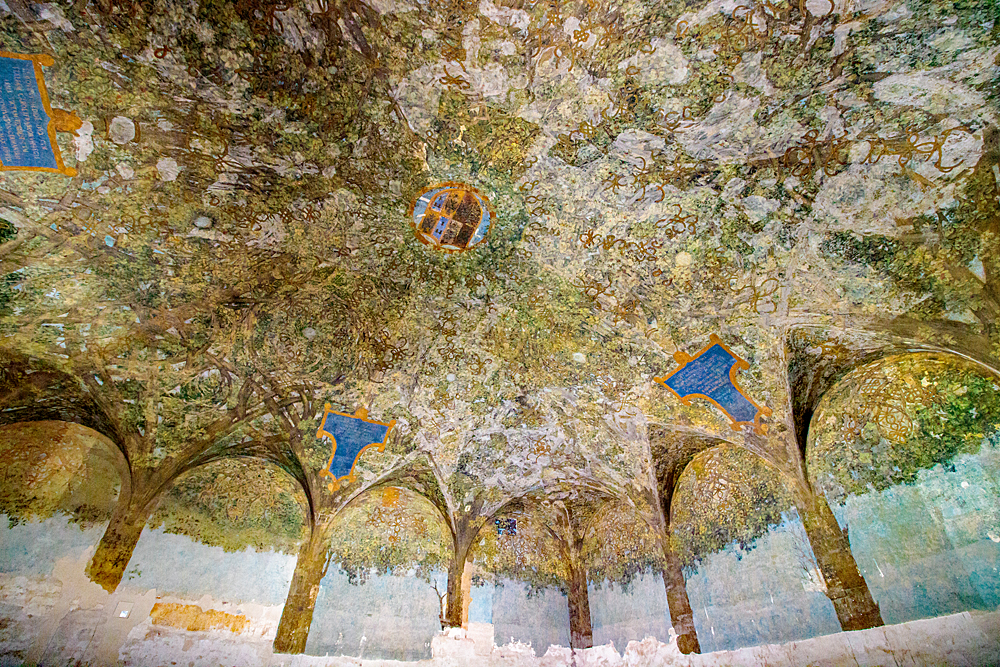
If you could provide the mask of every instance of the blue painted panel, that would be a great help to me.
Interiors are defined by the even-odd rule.
[[[702,394],[717,402],[736,422],[753,422],[758,411],[757,407],[743,396],[730,380],[730,371],[738,360],[720,345],[715,344],[671,376],[662,381],[680,396],[684,397],[694,394]]]
[[[361,450],[368,445],[383,443],[387,435],[389,426],[385,424],[373,423],[358,417],[353,417],[332,412],[328,412],[323,424],[323,431],[332,436],[335,442],[335,450],[328,470],[334,477],[339,478],[349,475],[356,459]]]
[[[34,61],[0,57],[0,134],[0,161],[5,167],[58,168],[48,133],[50,119],[46,112],[35,74]]]

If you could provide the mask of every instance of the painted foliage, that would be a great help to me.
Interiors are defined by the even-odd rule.
[[[213,545],[295,551],[296,565],[274,647],[302,652],[330,553],[350,572],[447,571],[446,624],[459,625],[467,558],[540,587],[586,588],[587,579],[622,582],[663,560],[672,614],[685,619],[688,651],[698,647],[678,558],[690,567],[733,542],[749,548],[795,501],[844,629],[883,622],[825,497],[909,481],[917,471],[970,452],[995,416],[988,372],[873,371],[868,362],[907,349],[957,353],[987,369],[1000,367],[998,70],[995,4],[987,0],[895,0],[879,3],[576,1],[391,2],[160,0],[29,3],[18,0],[0,14],[4,53],[29,54],[33,78],[49,96],[45,134],[59,172],[0,170],[0,424],[54,420],[83,424],[105,437],[128,464],[108,523],[87,573],[114,591],[145,526],[151,522]],[[352,417],[361,405],[387,430],[330,450],[328,414]],[[34,466],[63,481],[29,446],[4,479],[29,479]],[[564,522],[561,537],[543,532],[533,510]],[[713,382],[680,382],[714,358]],[[816,333],[815,353],[793,349],[803,328]],[[576,646],[587,642],[582,603],[575,608]],[[498,518],[518,518],[517,533],[492,534]],[[21,517],[31,513],[14,487],[8,507]],[[5,106],[1,147],[18,132]],[[400,514],[377,494],[400,487]],[[667,434],[652,448],[651,429]]]

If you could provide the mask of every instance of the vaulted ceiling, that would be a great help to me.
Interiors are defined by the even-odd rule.
[[[314,475],[330,455],[314,435],[325,403],[346,414],[365,406],[376,421],[397,420],[391,448],[362,455],[375,477],[391,462],[429,457],[411,476],[411,489],[437,465],[459,499],[484,489],[484,503],[550,484],[588,480],[626,490],[644,465],[627,443],[652,439],[660,475],[674,479],[697,452],[726,439],[746,447],[796,476],[811,411],[831,384],[860,363],[908,349],[950,350],[993,368],[1000,366],[1000,210],[996,103],[1000,30],[988,2],[839,0],[800,2],[410,2],[406,0],[196,0],[98,0],[40,4],[3,0],[0,21],[2,51],[52,56],[42,69],[52,107],[76,113],[56,139],[67,173],[0,170],[0,322],[2,422],[51,417],[85,423],[115,440],[151,494],[185,470],[229,455],[258,456],[276,462],[314,494],[325,488]],[[683,401],[654,380],[679,367],[674,352],[696,354],[714,334],[748,366],[735,377],[747,396],[770,411],[763,430],[736,426],[707,400]],[[459,194],[441,214],[428,212],[447,187]]]

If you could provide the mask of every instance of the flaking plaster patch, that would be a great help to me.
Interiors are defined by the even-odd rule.
[[[160,178],[162,181],[169,182],[175,181],[182,168],[173,158],[161,158],[156,164],[156,168]]]
[[[392,93],[393,98],[401,108],[408,124],[415,133],[425,136],[431,131],[433,122],[437,115],[441,92],[440,79],[445,76],[445,67],[440,62],[433,65],[425,65],[413,71],[404,79],[397,83]]]
[[[73,140],[76,158],[78,162],[83,162],[87,160],[94,149],[93,136],[94,127],[92,123],[88,121],[84,121]]]
[[[762,65],[763,59],[763,52],[758,52],[748,56],[744,56],[740,63],[734,68],[732,74],[734,81],[744,83],[757,89],[767,96],[772,96],[776,91],[768,79],[765,71]]]
[[[513,27],[520,31],[525,31],[531,23],[531,18],[529,13],[521,9],[515,9],[504,7],[498,7],[493,3],[488,0],[482,0],[479,4],[479,13],[499,25]]]
[[[111,141],[119,145],[123,145],[135,139],[136,135],[136,124],[130,119],[123,116],[117,116],[111,120],[108,130],[108,134]]]

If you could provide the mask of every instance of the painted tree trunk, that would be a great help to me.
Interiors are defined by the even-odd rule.
[[[700,647],[693,619],[693,615],[686,589],[686,585],[680,560],[668,543],[664,548],[665,564],[663,571],[663,578],[671,622],[677,635],[677,644],[680,651],[685,654],[700,653]]]
[[[273,645],[275,653],[304,653],[320,585],[325,572],[332,534],[330,526],[316,526],[301,547],[286,600]]]
[[[468,549],[462,549],[456,548],[456,554],[449,563],[447,585],[446,610],[443,622],[446,627],[461,627],[464,621],[463,617],[464,601],[462,580],[467,564],[467,555]]]
[[[593,641],[586,568],[581,565],[571,564],[569,568],[570,572],[568,598],[571,648],[575,649],[592,648]]]
[[[116,504],[107,528],[87,568],[89,578],[110,593],[116,590],[128,565],[149,515],[151,503],[135,502],[127,499]]]
[[[884,625],[879,608],[873,599],[866,582],[860,573],[852,553],[846,532],[841,530],[825,498],[810,493],[805,499],[800,499],[797,503],[807,535],[827,587],[826,594],[833,604],[843,631],[866,629]]]

